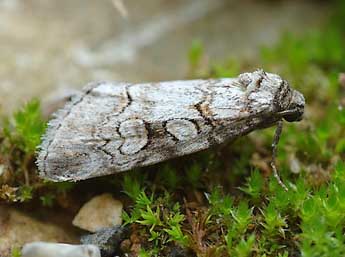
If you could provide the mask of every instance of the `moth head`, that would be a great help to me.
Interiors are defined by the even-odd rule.
[[[288,109],[284,112],[287,113],[283,115],[283,117],[286,121],[291,122],[298,121],[302,120],[304,112],[305,100],[302,94],[296,90],[292,90],[292,95]]]
[[[297,121],[301,120],[304,112],[305,101],[303,95],[299,92],[292,89],[287,81],[275,74],[267,73],[262,70],[258,70],[251,73],[244,73],[239,76],[239,83],[244,87],[252,108],[257,110],[263,106],[269,106],[271,114],[275,115],[276,113],[279,117],[291,122]]]
[[[302,94],[296,90],[292,89],[287,81],[282,79],[278,75],[280,81],[277,85],[277,90],[273,100],[275,107],[279,114],[284,119],[289,122],[294,122],[302,120],[304,112],[305,100]]]

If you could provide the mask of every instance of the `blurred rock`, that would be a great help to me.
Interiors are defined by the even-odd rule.
[[[24,246],[22,250],[22,257],[101,257],[99,248],[94,245],[76,245],[56,243],[38,242],[32,242],[34,243],[29,243]]]
[[[289,158],[290,168],[291,172],[295,174],[297,174],[301,172],[301,166],[299,161],[295,155],[296,154],[290,154],[288,158]]]
[[[171,257],[193,257],[197,256],[189,249],[186,249],[179,246],[172,246],[170,251],[168,255],[166,256]]]
[[[2,176],[5,172],[5,165],[1,164],[0,165],[0,176]]]
[[[340,85],[345,89],[345,73],[340,73],[338,79]]]
[[[122,218],[121,218],[123,206],[121,202],[117,200],[113,199],[112,194],[101,194],[103,195],[96,196],[82,206],[78,213],[75,217],[72,224],[80,228],[91,232],[95,232],[101,229],[106,228],[113,227],[122,223]]]
[[[66,218],[66,215],[61,215],[58,213],[51,213],[53,212],[46,213],[40,210],[40,216],[41,214],[40,220],[36,219],[32,213],[17,210],[13,208],[4,205],[0,207],[0,257],[10,257],[13,247],[21,247],[26,243],[34,241],[48,241],[55,242],[78,243],[78,235],[73,227],[69,228],[63,225],[61,218]],[[45,221],[45,217],[49,218],[49,222]]]
[[[114,256],[119,253],[120,245],[121,243],[125,238],[128,233],[127,234],[127,229],[121,226],[114,226],[116,227],[102,229],[93,234],[84,236],[80,239],[83,244],[89,245],[90,244],[98,246],[101,252],[102,257],[110,257]]]
[[[0,156],[0,186],[4,184],[10,183],[10,181],[14,179],[13,172],[9,169],[8,164],[5,160],[5,159]],[[1,141],[0,144],[2,143]]]
[[[314,163],[310,165],[305,167],[306,173],[310,179],[309,180],[309,181],[312,185],[319,186],[323,184],[328,182],[330,178],[330,174],[329,170],[323,168],[321,164],[319,163]]]
[[[340,97],[339,110],[342,110],[345,106],[345,73],[340,73],[338,79],[339,83],[341,87],[340,88]]]
[[[5,184],[9,182],[12,176],[10,175],[12,175],[10,171],[5,164],[1,164],[1,156],[0,159],[0,185]]]
[[[122,17],[127,19],[128,17],[128,12],[124,3],[123,0],[112,0],[112,2],[115,8],[119,13]]]
[[[271,169],[268,163],[269,163],[270,159],[265,158],[258,153],[253,153],[253,154],[250,161],[251,165],[252,165],[258,168],[266,174],[270,174],[271,173]]]

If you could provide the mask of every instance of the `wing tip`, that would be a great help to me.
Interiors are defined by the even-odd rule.
[[[38,172],[39,177],[53,181],[66,181],[66,179],[61,179],[60,175],[57,180],[52,176],[47,167],[47,161],[49,153],[49,148],[52,143],[56,138],[56,134],[64,120],[68,115],[73,107],[81,101],[86,92],[84,89],[84,93],[81,92],[72,97],[70,101],[66,103],[64,107],[58,110],[52,114],[52,119],[47,123],[47,127],[45,133],[41,137],[41,142],[36,151],[36,165],[38,169],[39,173]],[[89,88],[85,90],[90,90]]]

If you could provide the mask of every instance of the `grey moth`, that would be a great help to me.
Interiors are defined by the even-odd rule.
[[[161,162],[172,158],[189,154],[233,140],[255,130],[281,124],[282,119],[292,122],[302,120],[305,102],[303,95],[289,86],[288,82],[277,75],[260,70],[250,73],[244,73],[235,78],[200,80],[174,81],[141,84],[102,82],[90,84],[54,115],[49,124],[39,149],[37,164],[42,178],[55,181],[76,181],[120,172]]]

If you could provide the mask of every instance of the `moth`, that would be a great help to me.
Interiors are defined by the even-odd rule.
[[[289,122],[300,121],[303,115],[305,102],[303,95],[289,86],[288,82],[277,75],[258,70],[254,72],[241,74],[236,78],[161,82],[140,84],[103,82],[89,84],[81,93],[77,95],[62,109],[57,112],[49,123],[40,147],[37,162],[41,177],[55,181],[76,181],[120,172],[153,164],[206,149],[214,145],[225,143],[247,134],[252,131],[279,124],[273,146],[273,159],[281,130],[282,118]],[[272,162],[275,173],[276,169]]]

